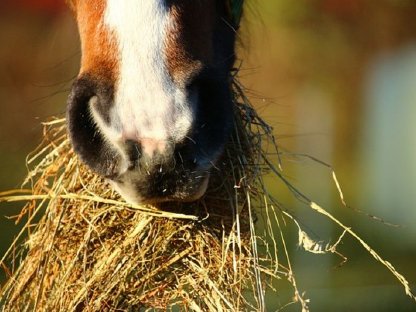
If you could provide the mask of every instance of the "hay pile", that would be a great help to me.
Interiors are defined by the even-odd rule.
[[[264,169],[262,164],[262,137],[271,135],[269,126],[262,122],[250,105],[235,102],[235,130],[223,156],[213,173],[207,193],[201,200],[191,204],[166,204],[162,207],[134,206],[124,202],[103,179],[90,172],[74,155],[67,137],[64,118],[45,123],[44,141],[27,161],[31,168],[25,184],[33,186],[27,195],[7,196],[3,200],[28,200],[18,219],[26,217],[30,220],[25,227],[28,237],[20,254],[27,253],[16,271],[12,273],[8,282],[2,290],[1,297],[4,311],[135,311],[141,308],[155,308],[164,309],[175,306],[196,311],[215,311],[264,310],[265,277],[272,278],[277,277],[277,260],[267,252],[260,257],[257,253],[258,238],[254,230],[255,215],[251,204],[263,202],[261,175]],[[3,260],[16,262],[18,258],[13,249]],[[37,225],[33,221],[37,215],[43,215]]]
[[[283,278],[293,285],[294,302],[304,311],[309,311],[308,302],[298,290],[286,247],[283,223],[291,219],[299,229],[299,246],[313,253],[338,253],[337,246],[344,234],[348,233],[391,271],[403,285],[407,294],[414,298],[407,281],[390,263],[384,260],[354,232],[300,192],[273,166],[264,148],[266,143],[276,148],[271,128],[259,118],[244,96],[239,85],[235,82],[235,128],[222,158],[213,172],[207,194],[199,201],[189,204],[166,204],[161,207],[136,206],[125,203],[103,179],[90,172],[74,155],[67,137],[64,119],[55,119],[44,124],[44,141],[28,159],[29,174],[25,182],[31,189],[0,193],[0,201],[27,201],[16,221],[27,220],[23,230],[0,262],[10,278],[0,291],[0,311],[131,311],[160,309],[167,310],[220,311],[265,311],[265,290],[273,292],[276,280]],[[288,210],[284,209],[266,190],[262,178],[266,170],[274,173],[277,179],[292,191],[295,196],[314,210],[338,224],[342,232],[335,245],[326,245],[313,241]],[[256,223],[258,216],[263,221],[263,228],[260,236]],[[342,194],[335,176],[332,172],[342,200]],[[21,237],[26,237],[23,246],[18,242]]]

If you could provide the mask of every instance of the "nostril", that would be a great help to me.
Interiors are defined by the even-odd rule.
[[[90,108],[91,102],[95,103],[103,100],[104,91],[109,92],[109,88],[102,87],[99,82],[88,75],[84,75],[76,80],[73,85],[68,98],[66,118],[67,116],[68,131],[71,142],[75,152],[77,153],[81,160],[97,173],[103,176],[112,176],[118,169],[121,160],[116,150],[112,148],[107,143],[105,139],[98,129],[91,113]]]
[[[128,167],[129,170],[133,169],[137,166],[139,158],[140,158],[142,154],[142,150],[140,145],[136,141],[132,140],[126,140],[125,143],[125,150],[126,156],[129,162]]]

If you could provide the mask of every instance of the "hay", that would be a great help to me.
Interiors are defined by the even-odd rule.
[[[94,311],[128,311],[151,307],[163,309],[174,306],[197,311],[207,311],[261,309],[264,305],[264,275],[275,276],[277,271],[277,262],[266,254],[260,258],[257,254],[257,241],[253,221],[255,217],[250,202],[261,201],[263,194],[259,190],[258,179],[264,170],[260,165],[262,135],[270,135],[270,128],[261,121],[250,106],[243,104],[236,104],[235,130],[223,158],[216,164],[207,193],[201,200],[191,204],[166,204],[162,207],[128,205],[109,187],[106,181],[92,173],[75,156],[68,141],[64,119],[55,119],[45,124],[44,141],[27,161],[31,169],[25,184],[32,184],[32,189],[25,195],[7,196],[7,200],[29,200],[17,219],[30,218],[25,229],[30,233],[23,249],[28,254],[2,290],[3,310],[24,311],[30,310],[41,311],[79,310]],[[42,219],[36,224],[31,220],[41,213]]]
[[[217,163],[206,195],[199,201],[189,204],[166,204],[160,207],[133,205],[127,204],[114,192],[103,179],[90,172],[74,155],[67,137],[64,119],[54,119],[44,124],[44,140],[37,150],[28,158],[27,163],[30,168],[25,184],[31,186],[30,190],[19,190],[0,194],[0,201],[28,201],[16,220],[28,219],[20,236],[27,235],[24,245],[19,245],[19,236],[0,262],[9,274],[9,279],[0,292],[0,305],[3,311],[132,311],[152,309],[174,309],[198,311],[265,311],[265,291],[275,291],[273,283],[283,277],[293,285],[294,299],[303,311],[308,311],[308,301],[298,289],[286,245],[282,223],[291,219],[299,228],[299,244],[305,249],[318,254],[328,252],[339,254],[336,248],[345,232],[361,240],[356,234],[294,188],[269,161],[264,147],[266,141],[276,148],[271,128],[259,118],[244,96],[239,85],[235,82],[235,127],[222,159]],[[343,231],[336,244],[323,246],[311,239],[288,210],[284,210],[268,193],[262,179],[265,171],[271,171],[299,198],[317,211],[340,225]],[[261,216],[265,226],[261,236],[257,234],[256,223],[257,215]],[[413,297],[406,281],[389,263],[408,292]],[[367,244],[366,247],[377,260],[383,261]],[[8,269],[5,263],[11,263],[14,269]],[[333,176],[341,195],[338,182]]]

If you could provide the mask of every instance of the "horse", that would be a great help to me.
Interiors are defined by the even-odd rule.
[[[128,202],[143,204],[155,204],[168,201],[187,202],[198,200],[206,191],[211,172],[222,154],[233,124],[232,71],[235,60],[236,29],[241,15],[242,0],[66,0],[76,19],[81,45],[81,64],[79,74],[73,84],[68,98],[66,115],[70,140],[74,150],[82,161],[96,173],[107,179],[116,191]]]

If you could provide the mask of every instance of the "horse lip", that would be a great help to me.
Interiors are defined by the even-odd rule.
[[[184,198],[181,198],[183,199],[178,201],[185,202],[192,202],[197,200],[201,198],[205,193],[208,187],[208,186],[210,175],[211,174],[207,173],[203,180],[198,189],[192,196]]]
[[[169,196],[165,198],[155,198],[147,200],[145,199],[140,202],[140,204],[154,204],[170,202],[180,202],[184,203],[193,202],[201,198],[205,193],[208,187],[208,183],[209,181],[210,175],[208,174],[200,185],[197,191],[189,196],[182,194],[175,195],[173,196]]]
[[[123,182],[120,178],[110,179],[109,182],[118,193],[128,202],[132,204],[140,204],[138,205],[148,204],[153,205],[168,202],[192,202],[197,200],[201,198],[205,193],[208,187],[210,176],[210,172],[204,172],[201,176],[202,180],[199,181],[197,187],[189,192],[185,191],[180,191],[165,197],[161,196],[148,198],[140,196],[140,193],[136,192],[133,194],[129,192],[126,193],[122,186]]]
[[[189,194],[185,194],[184,192],[179,192],[179,193],[164,197],[158,197],[150,199],[141,199],[140,204],[155,204],[167,202],[184,202],[182,203],[192,202],[197,200],[201,198],[205,193],[208,187],[210,177],[210,173],[207,172],[203,178],[202,182],[201,182],[196,190]]]

